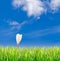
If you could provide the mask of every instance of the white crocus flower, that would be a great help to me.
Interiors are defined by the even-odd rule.
[[[18,46],[22,39],[22,34],[17,34],[16,37],[17,46]]]

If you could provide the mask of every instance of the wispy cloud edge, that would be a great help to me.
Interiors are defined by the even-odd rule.
[[[33,38],[40,37],[52,34],[60,33],[60,26],[54,26],[54,27],[41,30],[38,30],[30,32],[25,34],[25,36],[29,36]]]
[[[10,21],[7,22],[10,27],[11,25],[11,30],[16,30],[14,29],[19,30],[20,30],[22,26],[23,26],[28,23],[26,22],[28,21],[24,21],[20,23],[17,21],[12,21],[14,20]]]

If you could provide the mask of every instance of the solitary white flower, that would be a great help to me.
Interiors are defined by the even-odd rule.
[[[16,37],[17,46],[18,46],[22,39],[22,34],[17,34]]]

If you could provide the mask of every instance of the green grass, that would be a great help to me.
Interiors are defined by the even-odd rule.
[[[0,61],[60,61],[60,48],[56,47],[52,48],[28,48],[30,49],[25,48],[21,49],[23,48],[18,49],[20,48],[10,47],[5,47],[7,48],[0,47]]]

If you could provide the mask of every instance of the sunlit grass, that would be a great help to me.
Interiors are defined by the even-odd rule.
[[[25,48],[21,48],[9,47],[5,47],[7,48],[0,47],[0,61],[60,61],[60,48],[56,47],[52,48],[28,48],[30,49]]]

